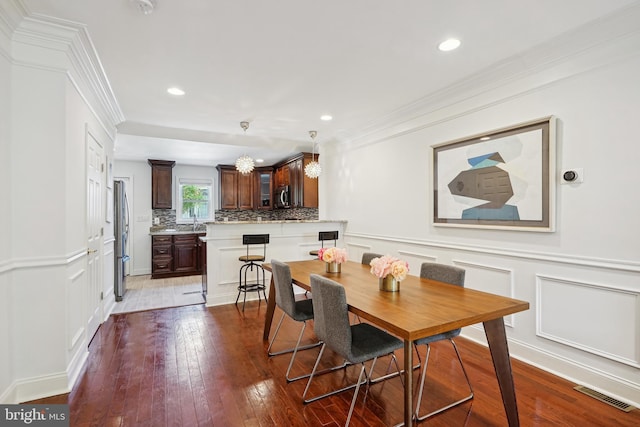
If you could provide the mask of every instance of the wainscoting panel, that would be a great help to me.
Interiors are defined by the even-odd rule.
[[[514,270],[482,263],[454,259],[453,264],[458,267],[466,269],[465,280],[465,287],[468,288],[490,293],[507,297],[514,298],[515,281]],[[509,315],[504,317],[505,326],[515,327],[514,315]],[[479,324],[478,327],[483,327]]]
[[[371,245],[362,244],[358,243],[347,243],[346,247],[349,255],[349,259],[353,261],[362,261],[362,255],[366,252],[372,252],[372,248]]]
[[[420,270],[422,263],[427,262],[437,262],[437,257],[434,255],[421,252],[409,251],[403,250],[399,250],[398,254],[400,258],[409,262],[410,266],[416,266],[415,269],[412,268],[411,274],[418,276],[420,275]]]
[[[593,354],[640,368],[640,328],[638,320],[640,316],[640,293],[605,285],[595,284],[536,274],[537,323],[536,330],[537,335]]]

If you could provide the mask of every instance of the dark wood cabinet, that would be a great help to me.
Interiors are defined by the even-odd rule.
[[[172,169],[175,165],[175,161],[155,160],[149,159],[148,162],[151,166],[152,171],[152,209],[172,209],[172,196],[173,192],[172,179]]]
[[[204,233],[190,233],[188,234],[164,235],[156,235],[152,236],[152,279],[166,277],[193,275],[202,273],[201,254],[202,246],[199,237],[204,235]]]
[[[239,209],[243,210],[262,209],[272,209],[272,168],[257,168],[249,174],[243,174],[237,171],[233,165],[218,165],[217,169],[219,172],[219,187],[220,209]],[[269,194],[265,194],[265,189],[268,189]]]
[[[312,153],[301,153],[275,165],[275,170],[274,174],[277,187],[285,185],[289,185],[290,189],[291,207],[318,207],[318,180],[307,177],[304,173],[304,167],[312,161]]]
[[[169,274],[173,271],[173,243],[172,236],[166,236],[152,236],[152,278],[160,277],[160,275]]]
[[[255,176],[254,172],[244,174],[237,172],[238,176],[238,188],[237,192],[238,196],[238,202],[237,209],[254,209],[254,184]]]
[[[219,172],[219,186],[220,208],[223,209],[238,209],[238,172],[233,168],[219,165],[217,168]]]
[[[174,272],[179,273],[186,273],[199,274],[198,265],[198,236],[195,234],[191,234],[187,235],[175,235],[174,238],[173,248],[174,268]]]
[[[254,198],[255,196],[254,204],[255,208],[261,210],[269,210],[273,208],[273,193],[274,189],[273,184],[273,172],[271,167],[266,168],[262,167],[257,169],[254,173],[255,177],[254,186]]]

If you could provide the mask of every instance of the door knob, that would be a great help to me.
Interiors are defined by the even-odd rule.
[[[97,248],[96,250],[87,249],[87,254],[90,254],[98,252]]]

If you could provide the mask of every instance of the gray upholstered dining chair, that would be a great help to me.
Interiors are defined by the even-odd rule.
[[[421,421],[434,415],[472,399],[474,395],[471,384],[457,347],[453,339],[459,335],[461,331],[459,328],[454,330],[423,338],[414,341],[415,346],[426,345],[426,356],[420,376],[420,382],[415,413],[416,418]],[[469,388],[470,394],[463,398],[445,406],[421,416],[419,414],[424,388],[430,350],[430,344],[441,340],[447,340],[451,343],[456,354]],[[432,263],[422,263],[419,277],[434,280],[464,287],[465,274],[465,270],[461,268],[444,264]]]
[[[288,265],[277,260],[271,260],[273,278],[275,287],[275,300],[276,304],[283,312],[270,343],[267,351],[269,356],[274,356],[289,353],[293,353],[285,376],[288,382],[309,377],[310,374],[302,375],[291,378],[289,377],[296,355],[298,351],[316,347],[322,344],[318,342],[300,347],[300,343],[306,328],[306,322],[314,318],[312,302],[311,298],[296,301],[293,290],[291,274],[290,269]],[[277,352],[271,352],[272,347],[286,314],[295,321],[303,322],[295,347]]]
[[[372,259],[382,257],[382,255],[380,254],[370,252],[366,252],[362,254],[362,259],[361,263],[369,266]]]
[[[308,403],[346,390],[355,387],[354,393],[345,426],[349,425],[359,390],[360,386],[368,381],[373,371],[377,357],[390,355],[395,362],[398,373],[400,369],[393,351],[403,348],[403,341],[372,325],[364,323],[353,325],[349,324],[348,307],[344,287],[340,284],[334,281],[313,273],[310,277],[311,290],[313,294],[314,322],[314,330],[317,336],[323,343],[303,394],[303,402]],[[306,398],[307,394],[326,346],[353,364],[362,364],[356,384],[309,399]],[[367,374],[365,362],[372,360],[369,374]]]

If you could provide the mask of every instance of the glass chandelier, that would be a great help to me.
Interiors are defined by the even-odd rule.
[[[236,168],[240,173],[244,174],[248,174],[254,170],[254,166],[255,164],[253,159],[245,154],[244,154],[236,160],[235,164]],[[249,126],[249,122],[243,120],[240,124],[246,135],[246,131]]]
[[[310,135],[313,141],[312,157],[312,161],[305,166],[305,174],[310,178],[314,179],[318,178],[322,171],[321,165],[315,160],[315,138],[317,135],[317,131],[311,130],[313,131],[309,131],[309,135]]]

